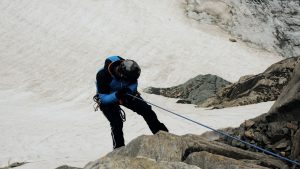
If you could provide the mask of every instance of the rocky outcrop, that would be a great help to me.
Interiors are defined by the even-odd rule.
[[[0,167],[0,169],[8,169],[12,168],[19,167],[28,163],[30,162],[14,162],[14,163],[7,165],[9,166],[4,167]]]
[[[300,62],[300,58],[293,57],[291,58],[285,59],[279,62],[272,65],[266,70],[264,72],[257,75],[251,75],[245,76],[240,78],[238,82],[232,84],[220,89],[216,94],[216,96],[208,99],[202,102],[201,106],[206,107],[219,107],[219,108],[236,106],[252,104],[262,102],[269,101],[273,101],[277,99],[283,89],[287,84],[290,80],[295,67]]]
[[[81,169],[83,168],[72,167],[67,165],[63,165],[63,166],[58,167],[55,169]]]
[[[234,135],[254,144],[264,147],[283,156],[300,161],[300,62],[295,69],[294,74],[292,78],[270,110],[269,112],[253,119],[245,121],[238,129],[232,130],[232,134],[236,133]],[[236,142],[232,140],[227,140],[227,144],[228,143],[234,146],[241,147],[246,149],[248,148],[244,145]]]
[[[189,80],[183,84],[176,86],[168,88],[159,88],[151,87],[144,89],[144,92],[152,94],[162,95],[168,97],[175,98],[179,98],[181,99],[177,102],[180,103],[185,103],[200,104],[205,100],[216,95],[216,91],[221,88],[231,83],[215,75],[212,75],[208,74],[206,75],[199,75]]]
[[[199,166],[200,168],[213,169],[223,169],[242,168],[251,168],[262,169],[266,169],[266,167],[264,167],[257,165],[253,163],[249,163],[249,161],[245,160],[246,161],[240,160],[238,160],[234,159],[219,155],[217,155],[204,151],[200,151],[202,152],[196,152],[189,155],[185,161],[185,162],[189,164],[193,164]]]
[[[270,0],[266,1],[260,0],[187,0],[186,10],[188,17],[192,18],[202,23],[216,24],[227,31],[234,36],[246,42],[250,42],[268,50],[273,51],[275,50],[284,56],[289,57],[296,57],[300,56],[300,4],[299,0]]]
[[[132,141],[126,146],[118,149],[108,154],[104,157],[93,162],[88,163],[83,169],[99,169],[120,168],[141,169],[145,168],[174,169],[195,169],[199,167],[203,169],[222,168],[256,168],[260,169],[267,168],[287,168],[287,166],[282,162],[274,158],[261,153],[247,151],[221,143],[207,140],[200,136],[188,134],[190,135],[179,136],[164,132],[159,132],[158,134],[149,136],[144,135],[137,138]]]
[[[88,164],[85,168],[86,169],[201,169],[198,167],[193,165],[189,165],[185,163],[181,162],[176,162],[160,161],[158,162],[153,159],[152,159],[145,157],[135,157],[119,156],[115,156],[113,157],[106,157],[100,158],[102,159],[97,162]]]
[[[238,82],[232,84],[229,82],[215,75],[200,75],[190,80],[183,84],[177,86],[166,88],[159,88],[151,87],[144,89],[144,92],[152,94],[162,95],[167,97],[176,98],[181,98],[176,103],[189,103],[196,104],[202,107],[207,107],[220,108],[252,104],[269,101],[273,101],[277,99],[283,89],[291,79],[291,76],[296,64],[300,63],[300,57],[292,57],[283,60],[270,66],[267,70],[257,75],[249,75],[241,77]]]

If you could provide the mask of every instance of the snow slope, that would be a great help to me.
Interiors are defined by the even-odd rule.
[[[63,0],[0,0],[0,7],[0,114],[0,127],[1,131],[0,148],[0,166],[6,166],[8,162],[23,161],[33,162],[20,167],[29,169],[42,168],[54,168],[63,164],[67,164],[81,167],[89,161],[99,158],[111,150],[111,142],[109,124],[101,112],[93,112],[91,98],[95,93],[94,81],[96,72],[100,69],[106,57],[110,55],[119,55],[136,60],[142,68],[142,74],[140,80],[140,89],[150,86],[163,87],[179,84],[199,74],[215,74],[231,81],[236,81],[240,76],[262,72],[271,64],[282,59],[275,54],[248,47],[242,43],[233,43],[228,40],[229,36],[212,26],[201,27],[194,21],[187,18],[184,14],[185,1],[157,0],[126,0],[122,1],[112,0]],[[181,105],[175,104],[175,100],[151,95],[143,94],[147,100],[188,116],[216,128],[231,126],[237,126],[244,120],[258,115],[267,111],[273,102],[220,110],[208,110],[196,108],[192,105]],[[165,123],[172,133],[179,134],[193,133],[199,134],[207,130],[156,109],[160,121]],[[141,117],[128,110],[124,130],[126,142],[142,134],[151,134]]]

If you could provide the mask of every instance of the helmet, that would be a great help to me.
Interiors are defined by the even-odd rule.
[[[127,59],[127,60],[122,61],[120,65],[118,67],[118,71],[122,79],[130,81],[135,81],[139,78],[141,71],[141,70],[139,66],[135,61]]]

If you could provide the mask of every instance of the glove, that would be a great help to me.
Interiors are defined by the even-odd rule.
[[[117,94],[115,94],[117,99],[120,100],[126,99],[125,98],[126,94],[128,94],[132,93],[131,89],[127,88],[124,88],[120,89],[120,90],[115,93]]]

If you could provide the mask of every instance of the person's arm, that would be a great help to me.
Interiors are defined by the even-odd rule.
[[[118,102],[118,98],[117,100],[115,93],[116,95],[116,92],[114,92],[110,94],[100,94],[102,93],[99,94],[100,102],[103,104],[107,104],[116,103]]]
[[[115,94],[117,93],[115,92],[109,93],[111,92],[110,90],[109,83],[111,82],[111,78],[108,72],[106,72],[104,68],[97,73],[96,80],[97,80],[96,82],[97,90],[100,101],[102,104],[106,104],[117,103],[118,101]]]
[[[131,90],[132,93],[136,93],[137,92],[138,82],[136,82],[132,84],[127,87]]]

